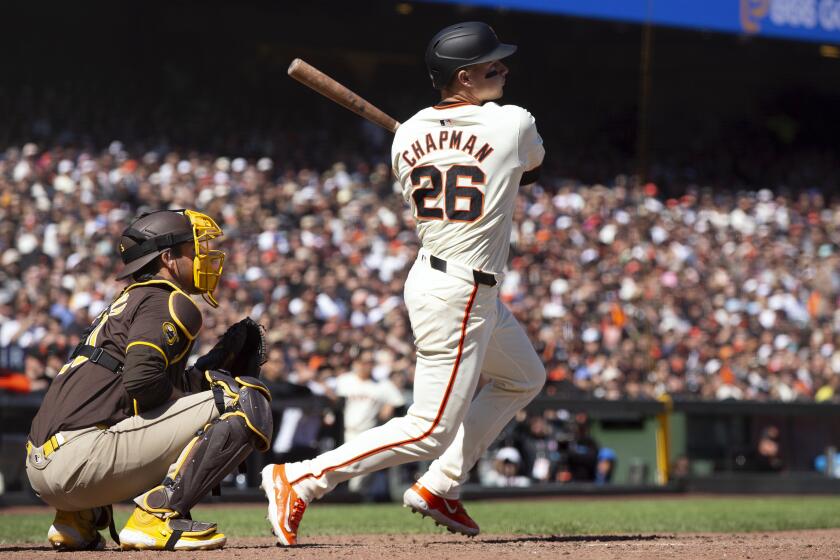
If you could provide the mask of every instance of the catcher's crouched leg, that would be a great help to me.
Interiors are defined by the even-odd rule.
[[[137,507],[120,534],[122,549],[157,549],[180,550],[222,548],[227,538],[216,530],[216,524],[189,520],[189,510],[230,472],[242,462],[253,449],[267,450],[272,437],[273,426],[268,389],[256,378],[242,377],[233,378],[223,373],[213,371],[206,373],[216,395],[221,416],[203,428],[185,448],[161,484],[135,499]]]

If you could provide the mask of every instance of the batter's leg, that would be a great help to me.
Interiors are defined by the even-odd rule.
[[[522,327],[510,311],[498,300],[498,323],[492,334],[481,372],[490,380],[471,404],[468,412],[452,443],[420,479],[420,483],[436,495],[449,499],[458,499],[460,488],[472,468],[516,412],[528,404],[539,392],[545,383],[546,375],[545,368]]]
[[[451,442],[463,419],[478,381],[480,370],[496,318],[495,292],[485,287],[470,284],[420,264],[414,264],[405,287],[406,302],[418,349],[414,386],[414,402],[404,417],[396,418],[381,426],[368,430],[355,439],[312,460],[285,465],[287,479],[305,502],[320,497],[338,484],[355,476],[412,461],[436,458]]]

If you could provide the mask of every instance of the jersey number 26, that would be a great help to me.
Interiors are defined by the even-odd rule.
[[[470,165],[455,165],[443,171],[431,164],[414,168],[410,175],[414,189],[411,196],[415,204],[417,218],[427,220],[440,220],[444,218],[444,209],[426,206],[427,199],[438,200],[442,190],[445,190],[445,214],[448,221],[465,222],[473,222],[483,215],[484,195],[475,185],[485,185],[485,174],[479,167]],[[459,180],[469,180],[469,185],[459,184]],[[422,186],[424,178],[429,178],[428,186]],[[459,200],[466,200],[468,204],[458,204]]]

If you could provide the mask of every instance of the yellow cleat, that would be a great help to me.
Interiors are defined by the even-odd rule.
[[[64,551],[75,550],[100,550],[104,548],[105,542],[98,531],[108,527],[110,520],[110,510],[104,506],[91,509],[72,512],[58,510],[53,522],[48,531],[48,540],[55,549]]]
[[[216,523],[199,522],[187,519],[177,518],[162,519],[139,508],[136,508],[119,535],[122,550],[206,550],[222,548],[226,542],[226,536],[216,531]]]

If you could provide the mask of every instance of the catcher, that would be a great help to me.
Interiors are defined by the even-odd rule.
[[[58,510],[47,537],[55,549],[86,550],[105,547],[99,530],[109,527],[113,538],[125,549],[211,549],[223,547],[227,538],[211,523],[191,520],[190,509],[254,449],[266,450],[273,434],[268,389],[256,378],[266,358],[262,328],[248,317],[228,329],[213,349],[188,369],[185,364],[203,323],[201,312],[190,296],[200,294],[213,307],[218,306],[213,294],[222,272],[224,252],[213,247],[223,232],[208,215],[189,210],[141,214],[122,234],[119,248],[125,268],[117,278],[130,278],[131,282],[92,324],[49,389],[32,424],[27,445],[26,472],[33,488],[43,500]],[[137,506],[117,538],[110,504],[132,498]]]

